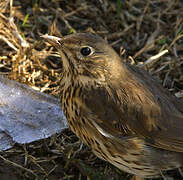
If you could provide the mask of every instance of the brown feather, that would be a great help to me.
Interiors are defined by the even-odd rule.
[[[183,102],[172,95],[167,90],[163,88],[159,82],[142,69],[124,63],[113,49],[103,40],[97,36],[82,33],[68,36],[61,39],[54,37],[44,37],[58,49],[62,58],[64,70],[60,87],[62,107],[66,116],[71,129],[79,138],[92,148],[96,155],[101,158],[108,161],[123,170],[147,178],[160,176],[162,171],[177,168],[182,166],[183,148]],[[88,55],[82,55],[81,50],[84,46],[90,50]]]

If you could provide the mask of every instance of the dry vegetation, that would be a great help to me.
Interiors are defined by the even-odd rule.
[[[103,37],[125,58],[128,63],[132,63],[146,69],[155,76],[159,77],[163,85],[178,96],[183,97],[183,79],[183,0],[177,0],[96,0],[16,0],[0,0],[0,73],[5,75],[14,80],[27,84],[37,90],[57,96],[59,91],[58,86],[59,82],[62,77],[62,67],[61,62],[57,53],[49,44],[43,42],[40,36],[46,33],[59,36],[77,32],[90,32],[98,34]],[[82,146],[77,138],[68,130],[51,138],[23,146],[17,145],[12,149],[8,151],[0,153],[0,180],[11,179],[48,179],[52,180],[63,179],[67,180],[72,179],[82,180],[87,179],[95,180],[108,179],[110,180],[129,179],[130,175],[121,172],[111,165],[96,158],[86,146]],[[168,172],[175,180],[182,179],[176,171]]]

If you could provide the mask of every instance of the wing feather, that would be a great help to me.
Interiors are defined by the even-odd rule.
[[[108,82],[108,86],[104,87],[103,86],[91,89],[91,91],[85,91],[86,97],[84,101],[86,105],[90,110],[93,115],[93,120],[95,124],[108,134],[111,134],[111,136],[116,137],[136,136],[143,139],[148,144],[160,148],[178,152],[183,152],[183,102],[178,99],[172,95],[158,83],[156,79],[152,78],[148,73],[142,70],[135,67],[127,67],[130,73],[128,81],[121,81],[120,78],[116,80],[112,80]]]

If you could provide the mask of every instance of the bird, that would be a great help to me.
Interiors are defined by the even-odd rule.
[[[177,98],[161,85],[157,79],[153,77],[146,71],[136,66],[126,63],[110,45],[102,38],[97,35],[88,33],[76,33],[62,37],[51,36],[47,34],[42,36],[47,42],[54,46],[60,55],[63,66],[63,72],[60,84],[60,95],[61,105],[68,122],[70,128],[84,143],[90,147],[96,156],[112,164],[121,170],[134,175],[133,179],[145,179],[162,177],[166,179],[165,175],[166,171],[182,167],[183,159],[183,102]]]

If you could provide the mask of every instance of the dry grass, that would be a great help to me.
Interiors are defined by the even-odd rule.
[[[34,0],[30,1],[20,0],[0,0],[0,73],[6,75],[10,78],[29,85],[35,89],[58,97],[58,85],[61,78],[62,70],[61,62],[57,53],[53,48],[46,44],[41,40],[40,35],[47,33],[54,35],[60,36],[76,32],[92,32],[98,34],[108,40],[111,45],[125,58],[127,62],[135,64],[146,69],[152,74],[160,78],[164,87],[168,88],[172,93],[176,93],[177,96],[183,97],[183,56],[183,0],[177,0],[116,0]],[[123,173],[112,166],[96,158],[86,146],[80,146],[79,140],[68,130],[61,134],[45,140],[22,146],[18,145],[12,149],[6,152],[1,152],[0,159],[0,168],[1,180],[10,178],[15,179],[76,179],[80,180],[89,179],[93,180],[100,179],[128,179],[129,175]],[[181,179],[177,172],[169,172],[176,180]]]

